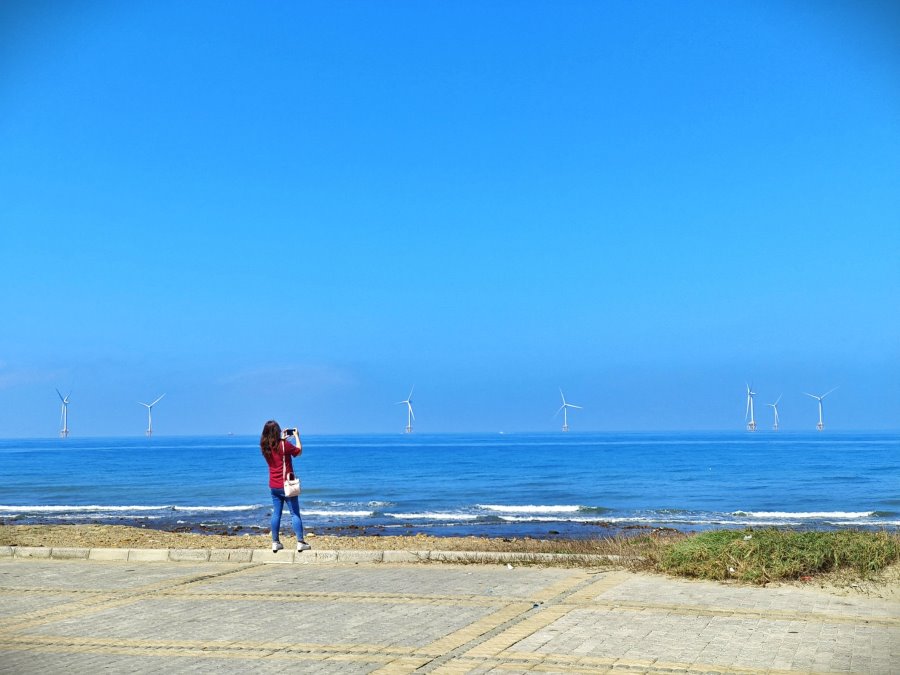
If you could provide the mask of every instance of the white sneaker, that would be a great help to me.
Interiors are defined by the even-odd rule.
[[[310,550],[311,546],[307,543],[304,541],[298,541],[297,546],[297,552],[301,552],[303,551]]]
[[[279,541],[274,541],[272,544],[272,549],[273,553],[283,549],[283,544]]]

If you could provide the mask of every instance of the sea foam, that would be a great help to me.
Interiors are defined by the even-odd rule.
[[[538,513],[542,514],[557,513],[573,513],[579,511],[582,507],[575,505],[549,505],[545,506],[539,505],[501,505],[477,504],[476,507],[483,510],[505,513]]]
[[[211,506],[146,505],[12,505],[0,505],[0,512],[7,513],[81,513],[104,512],[128,512],[169,511],[187,511],[220,512],[251,511],[262,507],[259,505]]]
[[[464,521],[475,520],[479,517],[475,514],[469,514],[453,512],[423,512],[421,513],[385,513],[385,516],[398,519],[407,520],[434,520],[457,521]]]
[[[867,518],[875,515],[875,511],[855,512],[791,512],[769,511],[737,511],[732,513],[733,516],[742,516],[752,518],[806,519],[821,519],[825,518],[834,519],[856,519]]]

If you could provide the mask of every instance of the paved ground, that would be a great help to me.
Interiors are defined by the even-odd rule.
[[[614,572],[495,565],[322,563],[316,565],[202,562],[156,562],[33,559],[0,559],[0,673],[207,672],[229,671],[337,673],[694,672],[813,672],[900,673],[900,602],[859,597],[839,597],[812,589],[741,587]]]

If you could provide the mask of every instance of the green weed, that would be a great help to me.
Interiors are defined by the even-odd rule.
[[[655,566],[659,571],[682,576],[718,580],[731,579],[760,584],[838,571],[851,571],[861,578],[867,578],[900,560],[900,533],[854,531],[800,532],[771,529],[738,531],[731,530],[707,532],[672,542],[661,551]]]

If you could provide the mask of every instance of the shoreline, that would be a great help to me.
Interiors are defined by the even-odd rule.
[[[543,540],[561,542],[586,542],[617,537],[627,537],[645,534],[693,534],[706,529],[688,527],[683,529],[660,523],[617,523],[600,520],[585,522],[560,521],[508,523],[438,523],[358,524],[354,523],[319,525],[306,523],[305,531],[320,537],[350,538],[359,537],[386,538],[432,537],[441,541],[457,539],[496,540]],[[137,530],[189,535],[238,537],[253,536],[268,536],[270,530],[266,525],[182,518],[148,520],[126,516],[109,519],[80,518],[76,516],[63,521],[40,518],[0,518],[0,528],[9,527],[66,528],[119,527]],[[286,518],[282,520],[282,535],[293,536]]]
[[[106,548],[206,548],[229,549],[268,548],[272,542],[268,529],[256,528],[252,531],[239,530],[230,532],[214,531],[201,533],[194,531],[174,531],[124,525],[78,525],[14,525],[2,524],[0,528],[0,545],[14,546]],[[350,531],[341,534],[306,531],[307,540],[316,548],[335,550],[388,550],[425,549],[455,551],[540,552],[555,552],[573,542],[584,544],[585,540],[558,538],[459,536],[440,536],[421,533],[396,535],[371,534],[363,529],[342,528]],[[283,542],[293,542],[295,538],[293,534],[282,531]],[[670,531],[656,536],[672,536],[680,533]]]

